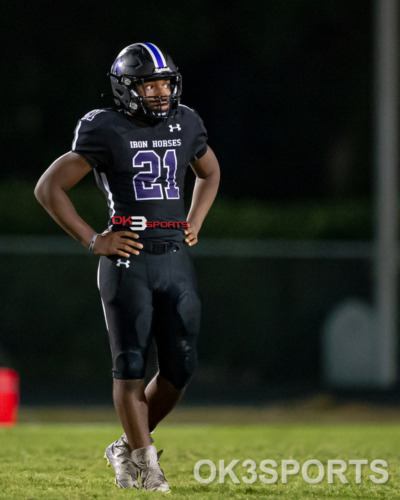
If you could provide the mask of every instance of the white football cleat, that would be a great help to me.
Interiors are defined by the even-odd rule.
[[[144,490],[150,491],[171,492],[162,470],[159,465],[157,450],[154,444],[146,447],[134,450],[131,454],[132,463],[140,470],[141,483]]]
[[[104,459],[107,459],[107,465],[113,467],[115,474],[115,484],[121,488],[134,488],[139,489],[138,475],[139,471],[131,459],[131,451],[124,432],[120,439],[109,445],[105,451]]]

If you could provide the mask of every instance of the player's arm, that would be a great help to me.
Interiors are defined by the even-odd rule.
[[[220,179],[220,170],[218,161],[212,149],[208,146],[206,153],[200,158],[191,162],[191,167],[196,175],[196,179],[192,199],[190,210],[188,216],[189,228],[185,230],[185,241],[190,247],[198,242],[198,234],[205,218],[208,212],[211,207],[217,193]]]
[[[36,198],[51,216],[67,233],[80,242],[88,249],[96,232],[78,214],[67,193],[73,187],[91,171],[89,163],[81,156],[73,152],[69,152],[57,159],[43,174],[36,185],[35,194]],[[94,252],[99,255],[117,255],[128,258],[132,254],[137,254],[142,245],[136,242],[133,238],[138,239],[138,235],[129,231],[113,232],[107,231],[97,237],[94,247]]]

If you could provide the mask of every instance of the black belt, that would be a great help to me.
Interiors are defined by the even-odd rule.
[[[143,244],[143,251],[157,255],[161,255],[172,251],[176,251],[180,249],[179,243],[168,241],[169,242],[155,241],[147,240],[143,240],[139,242]]]

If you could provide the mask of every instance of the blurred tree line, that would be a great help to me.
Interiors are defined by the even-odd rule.
[[[246,1],[202,0],[137,2],[133,0],[69,2],[41,0],[31,3],[16,0],[1,3],[3,51],[2,108],[3,119],[1,123],[3,180],[16,177],[32,184],[54,159],[69,150],[77,120],[89,110],[108,105],[109,101],[99,96],[109,87],[106,74],[119,51],[125,46],[136,41],[151,41],[169,51],[183,74],[184,103],[197,109],[203,118],[210,135],[209,141],[220,159],[223,175],[220,193],[228,197],[265,200],[290,201],[313,199],[339,200],[369,196],[371,190],[372,4],[371,0],[286,0],[282,2],[250,0]]]

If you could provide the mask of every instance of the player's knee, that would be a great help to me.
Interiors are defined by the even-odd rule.
[[[197,336],[199,332],[200,328],[201,306],[200,300],[196,293],[184,293],[181,297],[179,302],[177,306],[177,312],[184,329],[186,331],[186,335],[193,336]]]
[[[185,340],[181,340],[178,345],[176,355],[173,360],[169,364],[161,366],[160,363],[160,372],[162,376],[171,382],[176,389],[183,389],[188,384],[196,369],[198,356],[197,355],[197,351],[195,343]]]
[[[143,353],[138,350],[132,350],[130,351],[125,351],[118,355],[115,361],[115,367],[114,374],[115,378],[124,379],[128,380],[131,379],[140,379],[144,378],[145,372],[145,362],[144,358]]]

